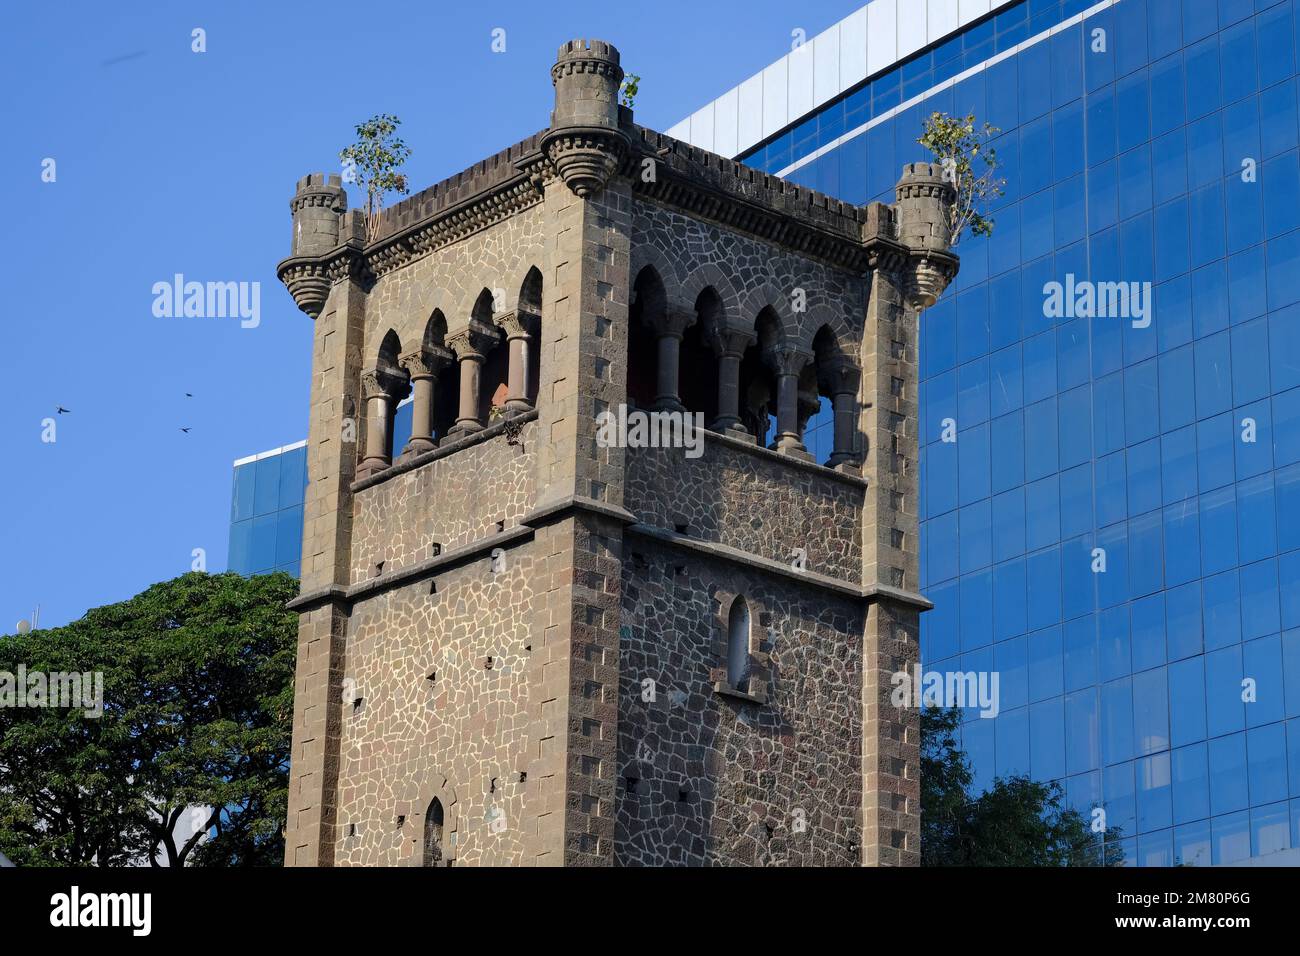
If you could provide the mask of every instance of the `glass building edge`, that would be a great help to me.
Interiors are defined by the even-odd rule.
[[[835,132],[824,144],[805,131],[799,148],[824,151],[788,175],[795,182],[858,204],[889,196],[900,164],[925,157],[913,141],[928,108],[976,115],[997,125],[1009,183],[991,240],[962,243],[963,270],[945,299],[926,314],[921,342],[921,585],[936,608],[922,618],[922,651],[927,670],[999,670],[1008,699],[993,720],[969,712],[962,738],[981,784],[1012,772],[1060,782],[1070,802],[1087,813],[1102,808],[1131,865],[1294,865],[1300,848],[1300,521],[1300,433],[1300,127],[1297,120],[1300,14],[1293,0],[1117,0],[1101,3],[1013,3],[976,25],[986,58],[972,63],[930,47],[931,84],[903,111],[904,85],[925,83],[917,56],[882,85],[881,121],[850,140],[846,106],[860,90],[813,111],[745,160],[774,173],[790,167],[799,127]],[[1126,273],[1150,279],[1156,301],[1150,331],[1102,321],[1044,317],[1041,289],[1067,272],[1101,279]],[[1079,570],[1100,546],[1110,559],[1104,577]],[[956,442],[943,442],[939,421],[957,422]],[[874,97],[860,110],[858,127],[873,120]]]
[[[299,577],[301,548],[303,501],[307,482],[306,441],[302,441],[236,460],[232,468],[232,497],[227,568],[231,571],[247,576],[281,571]]]
[[[805,42],[794,41],[791,52],[666,130],[668,134],[706,150],[724,152],[737,158],[748,156],[797,127],[801,118],[847,98],[874,79],[912,65],[917,59],[938,56],[941,63],[975,55],[959,48],[964,36],[983,42],[985,31],[1017,0],[872,0]],[[738,144],[734,150],[723,149],[730,143]]]
[[[303,440],[239,459],[233,463],[231,515],[227,569],[246,576],[280,571],[299,578],[303,532],[305,489],[308,483],[306,455],[307,441]],[[399,404],[394,415],[394,448],[401,450],[411,435],[413,405],[409,396]]]

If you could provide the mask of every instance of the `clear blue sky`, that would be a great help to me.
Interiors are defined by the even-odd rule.
[[[0,122],[4,131],[0,176],[10,220],[3,239],[4,315],[0,322],[0,411],[7,457],[0,479],[4,534],[0,555],[0,634],[41,605],[41,626],[56,626],[190,569],[192,549],[206,549],[208,570],[225,570],[233,459],[306,437],[312,326],[274,276],[291,238],[288,201],[296,178],[313,171],[338,171],[337,152],[351,141],[352,126],[377,112],[396,113],[413,156],[407,167],[415,190],[429,185],[547,125],[551,100],[548,69],[561,42],[573,37],[600,37],[620,46],[625,67],[642,76],[636,119],[651,128],[666,128],[787,52],[795,27],[813,36],[861,5],[861,0],[702,2],[371,2],[91,2],[13,4],[0,35]],[[152,286],[180,272],[190,280],[261,282],[261,325],[242,329],[238,319],[154,318]],[[42,443],[42,423],[58,406],[56,442]],[[191,53],[191,29],[206,29],[207,53]],[[491,31],[506,29],[507,53],[491,53]],[[56,160],[57,182],[41,182],[42,160]]]

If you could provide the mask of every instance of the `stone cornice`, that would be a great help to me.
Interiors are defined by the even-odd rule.
[[[623,171],[630,179],[635,193],[698,218],[708,220],[859,275],[876,266],[876,260],[884,247],[896,247],[903,262],[907,251],[892,238],[893,226],[889,208],[881,204],[859,207],[811,190],[637,125],[633,151]],[[654,161],[654,175],[648,183],[642,173],[646,160]]]
[[[630,181],[636,195],[859,275],[876,268],[896,271],[906,265],[908,250],[895,239],[891,210],[883,204],[856,207],[632,123],[619,132],[631,141],[619,173]],[[354,236],[323,256],[286,258],[276,270],[285,285],[308,284],[310,295],[319,295],[319,283],[352,279],[366,284],[437,249],[501,222],[542,201],[545,183],[558,175],[544,150],[550,130],[543,130],[462,172],[385,209],[377,240],[367,245]],[[647,158],[656,162],[653,182],[644,181],[641,166]]]
[[[563,519],[577,512],[581,512],[606,518],[625,525],[633,524],[637,519],[631,512],[620,506],[613,505],[583,496],[571,495],[560,499],[538,504],[520,520],[524,524],[533,527],[539,527]]]
[[[533,528],[521,525],[497,533],[416,563],[345,587],[335,584],[303,593],[286,604],[287,609],[303,613],[331,603],[346,609],[356,602],[394,588],[408,585],[450,570],[490,554],[494,549],[514,546],[531,540],[535,533]]]
[[[695,538],[649,524],[637,523],[626,528],[627,533],[656,541],[664,545],[695,552],[712,560],[733,563],[836,594],[848,599],[874,603],[884,601],[907,605],[922,610],[930,609],[934,605],[921,595],[901,589],[879,584],[866,585],[851,583],[838,578],[810,571],[798,571],[787,564],[727,545]]]

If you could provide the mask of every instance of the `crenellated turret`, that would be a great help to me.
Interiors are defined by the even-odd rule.
[[[897,203],[895,211],[899,240],[910,250],[905,284],[908,304],[915,309],[928,308],[935,303],[957,272],[958,260],[952,254],[951,211],[957,197],[953,186],[945,180],[940,165],[923,162],[907,164],[896,189]]]
[[[313,173],[300,179],[290,203],[293,222],[291,256],[309,256],[320,255],[330,251],[339,243],[340,220],[347,208],[347,197],[338,174]]]
[[[631,123],[631,110],[619,106],[618,97],[624,75],[618,50],[611,44],[598,40],[579,40],[570,41],[561,47],[551,73],[555,94],[555,104],[549,129],[542,141],[542,148],[565,183],[580,197],[598,193],[618,168],[629,148],[629,138],[622,125]]]
[[[279,264],[278,274],[301,309],[314,319],[319,314],[328,295],[331,281],[324,257],[355,231],[350,222],[356,216],[347,212],[347,198],[338,174],[313,173],[300,179],[290,203],[293,224],[290,256]]]

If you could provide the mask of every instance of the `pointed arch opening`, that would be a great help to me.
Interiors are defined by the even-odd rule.
[[[410,394],[409,374],[400,366],[401,341],[395,330],[389,329],[381,342],[376,366],[383,376],[389,391],[389,400],[385,403],[382,424],[384,454],[390,462],[395,454],[402,448],[410,434],[410,411],[409,404],[404,405]],[[406,427],[402,434],[401,425]]]
[[[442,309],[434,309],[425,327],[422,343],[426,351],[447,355],[448,359],[440,369],[434,384],[431,417],[431,432],[433,440],[440,442],[447,434],[456,421],[459,391],[460,371],[459,363],[455,361],[446,345],[448,323]]]
[[[705,286],[695,301],[696,322],[686,328],[681,345],[680,360],[680,390],[682,402],[688,411],[703,414],[706,425],[718,416],[717,359],[710,342],[724,321],[722,298],[712,286]]]
[[[428,867],[442,866],[444,857],[443,843],[444,825],[444,810],[441,802],[436,796],[431,802],[425,814],[423,840],[423,866]]]
[[[654,266],[648,265],[641,269],[633,283],[632,300],[629,312],[628,339],[627,388],[628,402],[639,408],[648,409],[653,405],[657,388],[657,344],[653,329],[656,324],[662,322],[666,314],[667,300],[663,282]]]
[[[736,597],[732,603],[728,616],[727,671],[728,684],[734,689],[743,692],[747,690],[750,667],[750,642],[751,620],[747,602],[743,595]]]
[[[479,383],[477,401],[478,419],[482,422],[493,420],[503,412],[508,391],[508,359],[507,350],[501,347],[504,337],[495,321],[497,303],[491,290],[484,288],[480,293],[471,313],[471,322],[493,331],[497,339],[486,348]]]
[[[775,439],[777,420],[777,389],[776,377],[764,356],[765,352],[773,348],[783,340],[780,322],[772,306],[765,306],[755,319],[756,340],[746,350],[742,357],[739,381],[740,415],[743,425],[762,447],[771,447]]]
[[[842,361],[838,344],[830,327],[823,324],[813,339],[814,361],[805,367],[800,382],[800,428],[803,442],[816,461],[826,463],[835,450],[834,427],[835,423],[834,400],[832,377],[837,363]]]
[[[524,393],[529,404],[535,408],[539,392],[541,347],[542,337],[543,281],[542,272],[535,266],[531,266],[521,286],[518,301],[518,308],[521,318],[527,324],[530,334],[525,362],[526,374],[526,385]]]

